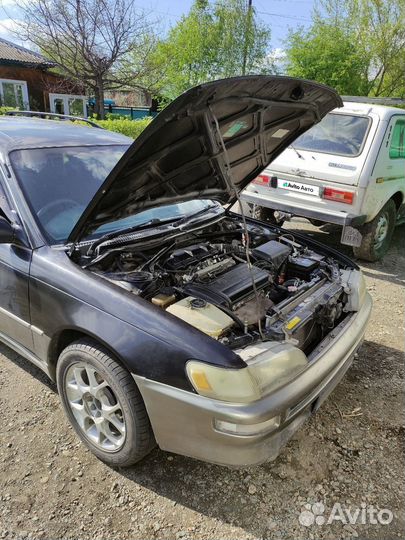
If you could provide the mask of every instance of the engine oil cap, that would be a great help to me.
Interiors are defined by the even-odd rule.
[[[190,301],[190,305],[191,309],[201,309],[206,307],[207,306],[207,302],[205,300],[197,298],[195,298]]]

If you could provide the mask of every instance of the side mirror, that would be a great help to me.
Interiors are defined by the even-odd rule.
[[[7,220],[2,217],[0,217],[0,244],[6,244],[13,243],[15,240],[15,231],[13,227]]]

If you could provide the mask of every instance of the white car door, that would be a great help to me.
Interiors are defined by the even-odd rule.
[[[372,185],[368,188],[367,199],[368,214],[374,217],[392,196],[398,193],[405,194],[405,115],[395,114],[390,120],[375,166],[373,174],[374,181]]]

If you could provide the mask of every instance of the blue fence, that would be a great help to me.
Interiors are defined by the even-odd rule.
[[[119,114],[117,115],[128,117],[133,120],[140,119],[151,116],[156,116],[157,113],[150,110],[150,108],[138,107],[124,107],[114,106],[110,105],[105,107],[105,113]]]
[[[158,113],[158,112],[147,107],[122,107],[110,104],[105,104],[105,113],[116,114],[124,117],[128,117],[129,119],[134,120],[142,119],[148,117],[155,117]],[[87,107],[89,117],[94,110],[94,105],[90,102]]]

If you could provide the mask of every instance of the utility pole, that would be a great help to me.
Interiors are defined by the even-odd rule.
[[[247,13],[246,12],[245,26],[244,47],[243,56],[242,75],[246,74],[247,59],[249,46],[249,36],[251,29],[251,25],[253,10],[252,3],[253,5],[253,0],[248,0]]]

